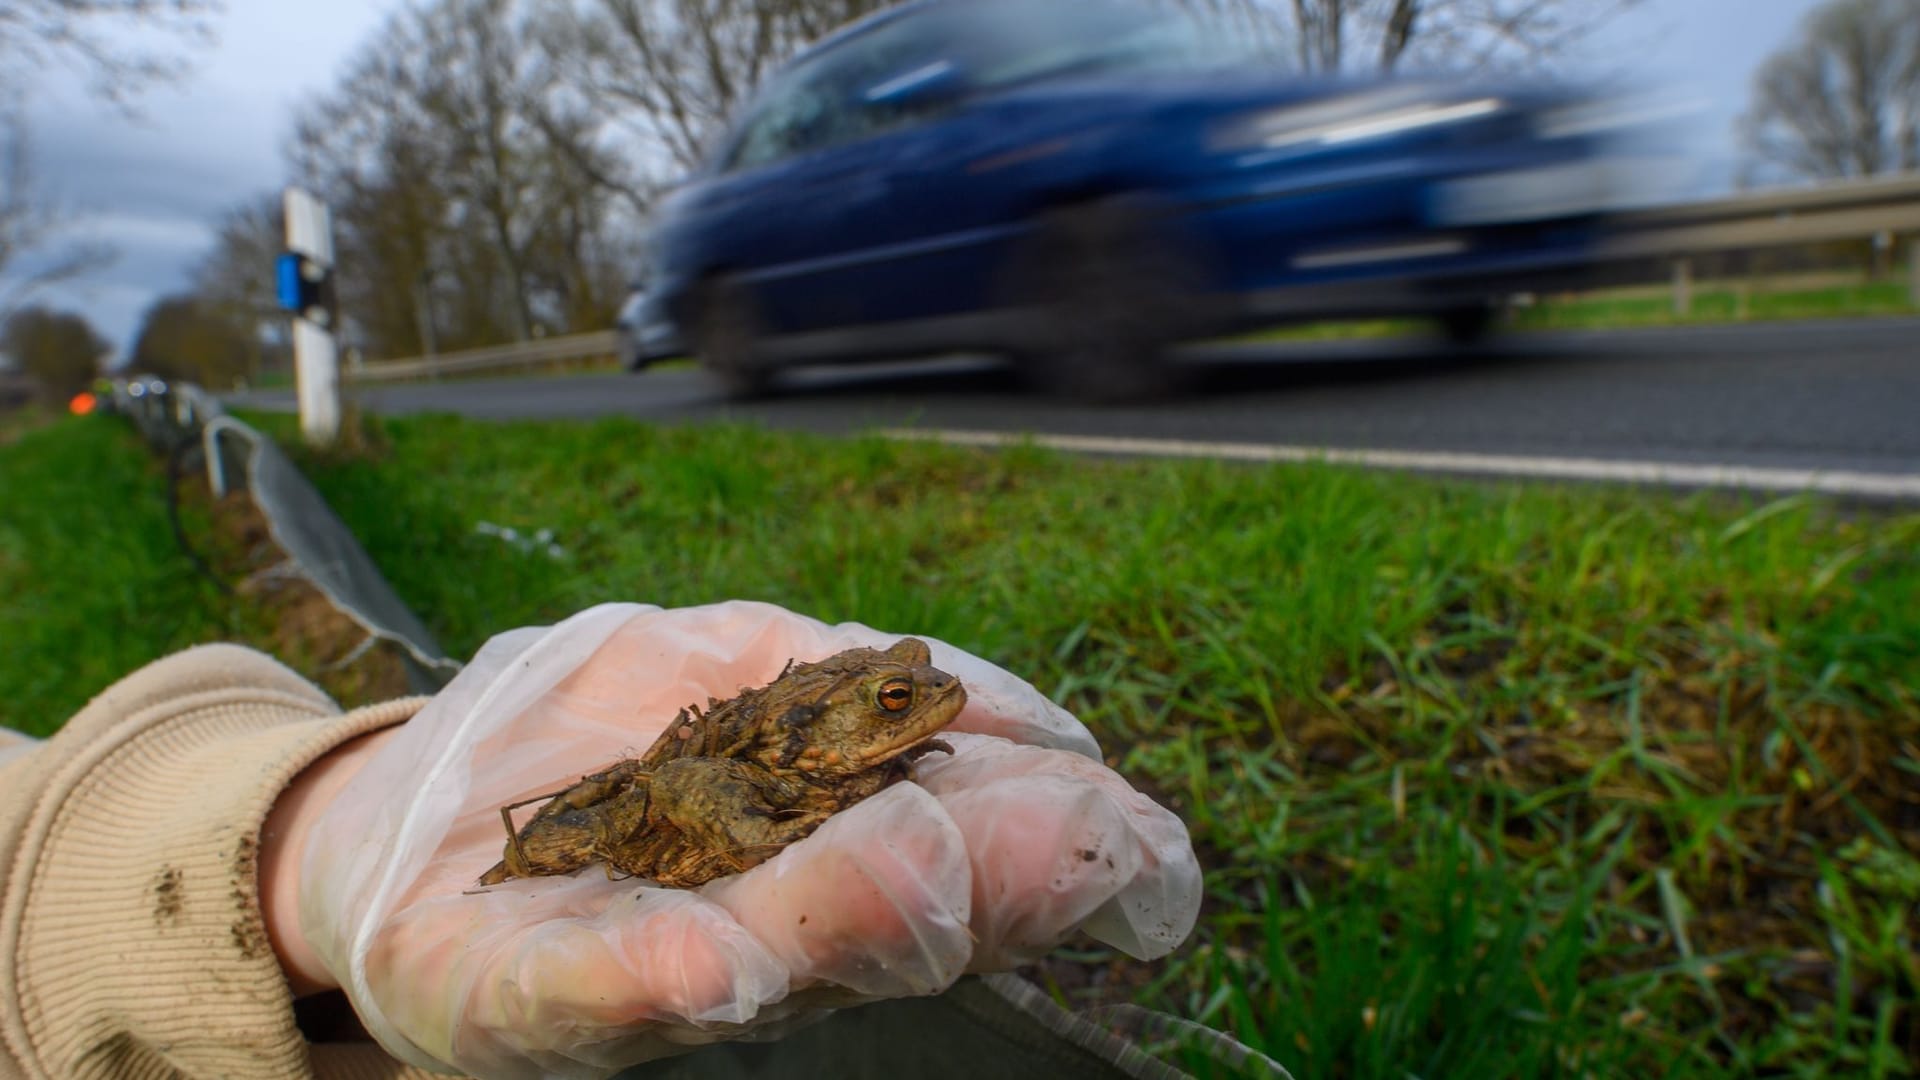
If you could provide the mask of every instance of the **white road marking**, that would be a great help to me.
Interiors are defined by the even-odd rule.
[[[1357,450],[1233,442],[1213,442],[1144,438],[1010,433],[978,430],[888,429],[881,433],[890,438],[940,442],[956,445],[998,447],[1031,444],[1064,451],[1142,456],[1204,458],[1258,462],[1307,462],[1432,472],[1598,481],[1683,487],[1728,488],[1785,492],[1812,492],[1870,498],[1920,500],[1920,475],[1709,464],[1393,450]]]

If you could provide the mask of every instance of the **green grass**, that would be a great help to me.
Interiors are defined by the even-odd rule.
[[[290,367],[255,372],[249,379],[249,389],[255,391],[280,390],[295,390],[297,385],[294,373]]]
[[[1669,287],[1632,287],[1561,296],[1548,296],[1511,312],[1508,325],[1517,330],[1620,329],[1639,327],[1701,325],[1889,315],[1920,314],[1911,301],[1909,287],[1905,281],[1769,285],[1762,279],[1755,282],[1702,282],[1694,288],[1687,315],[1675,315]],[[1424,322],[1408,319],[1379,319],[1286,326],[1255,335],[1262,340],[1323,340],[1399,336],[1428,332]]]
[[[165,470],[123,419],[93,417],[41,422],[11,441],[0,439],[0,639],[6,655],[0,666],[0,723],[34,734],[48,734],[101,689],[144,663],[193,644],[260,634],[258,620],[198,573],[176,543],[168,517]],[[181,518],[187,535],[204,544],[208,532],[205,506],[187,505]]]
[[[1687,315],[1675,315],[1670,290],[1623,290],[1563,301],[1551,299],[1515,313],[1514,326],[1524,329],[1589,329],[1640,326],[1687,325],[1775,321],[1916,313],[1905,281],[1888,282],[1777,289],[1742,286],[1708,286],[1695,288]]]
[[[1920,905],[1920,515],[1839,512],[1823,501],[1437,481],[1317,466],[1085,460],[1025,447],[991,453],[868,438],[842,441],[734,427],[685,429],[624,422],[488,424],[428,417],[373,422],[359,452],[303,456],[310,475],[450,652],[467,655],[491,634],[618,598],[679,606],[739,596],[948,640],[1022,673],[1093,726],[1116,767],[1182,814],[1208,867],[1208,900],[1196,940],[1165,964],[1113,967],[1146,1003],[1232,1031],[1305,1077],[1903,1074],[1920,1050],[1920,968],[1912,931]],[[526,551],[473,531],[480,521],[554,533],[561,555]],[[111,431],[66,424],[34,437],[111,444]],[[38,566],[62,533],[48,527],[16,550]],[[1081,999],[1058,969],[1034,971],[1072,1005]],[[290,417],[255,418],[293,446]],[[1113,959],[1091,947],[1076,954],[1096,968]]]
[[[1632,1056],[1634,1034],[1587,1005],[1593,995],[1581,976],[1590,956],[1589,925],[1599,912],[1599,893],[1618,861],[1605,857],[1595,866],[1516,866],[1478,842],[1464,822],[1435,817],[1407,837],[1404,863],[1384,859],[1348,840],[1341,853],[1356,866],[1353,875],[1319,890],[1296,882],[1291,896],[1260,895],[1262,937],[1249,955],[1229,959],[1215,953],[1205,971],[1231,1027],[1290,1062],[1292,1071],[1301,1076],[1540,1076],[1581,1071]],[[1654,987],[1656,976],[1629,979],[1633,990]]]
[[[1027,448],[990,454],[869,439],[844,442],[735,428],[659,429],[626,422],[484,425],[438,417],[380,424],[378,458],[308,458],[315,480],[450,648],[464,654],[501,627],[548,621],[607,598],[682,605],[738,596],[945,638],[1022,672],[1092,725],[1118,765],[1182,812],[1209,862],[1211,902],[1202,937],[1152,993],[1181,1013],[1234,1029],[1309,1075],[1532,1075],[1540,1064],[1633,1076],[1668,1061],[1691,1073],[1864,1069],[1919,1048],[1913,994],[1912,898],[1892,886],[1920,846],[1920,697],[1911,645],[1920,638],[1920,516],[1835,516],[1821,502],[1454,484],[1310,466],[1251,468],[1196,462],[1090,462]],[[479,520],[556,533],[564,558],[523,553],[471,531]],[[1373,995],[1395,1034],[1360,1061],[1355,995]],[[1870,887],[1860,867],[1895,867]]]

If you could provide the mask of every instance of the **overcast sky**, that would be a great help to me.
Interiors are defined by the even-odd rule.
[[[145,119],[130,119],[87,97],[78,78],[45,79],[28,105],[37,170],[44,185],[75,212],[76,232],[110,242],[121,252],[114,264],[38,297],[44,303],[82,312],[117,346],[128,347],[144,309],[160,296],[184,287],[186,271],[208,246],[211,222],[227,207],[284,183],[280,151],[294,104],[327,88],[346,57],[398,4],[391,0],[230,0],[218,22],[219,40],[182,85],[149,94],[140,102]],[[1818,0],[1647,0],[1585,45],[1576,61],[1581,71],[1653,78],[1704,104],[1698,124],[1708,186],[1728,183],[1735,153],[1730,127],[1745,103],[1749,77],[1763,58],[1788,39],[1795,25]]]

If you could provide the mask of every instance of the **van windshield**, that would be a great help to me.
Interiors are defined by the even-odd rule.
[[[1215,70],[1243,59],[1245,54],[1211,32],[1198,21],[1175,12],[1122,3],[1094,2],[1060,3],[1025,0],[982,0],[952,14],[965,20],[951,40],[966,42],[971,81],[979,87],[997,87],[1062,75],[1097,73],[1173,73]]]

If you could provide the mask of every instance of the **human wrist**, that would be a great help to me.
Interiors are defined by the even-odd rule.
[[[269,941],[296,997],[338,988],[338,980],[328,971],[301,931],[299,911],[302,854],[313,826],[373,754],[400,729],[394,727],[371,732],[341,744],[300,772],[277,798],[263,826],[260,838],[259,890],[260,902]]]

